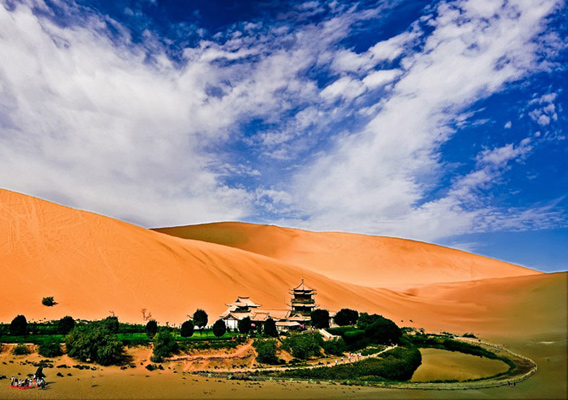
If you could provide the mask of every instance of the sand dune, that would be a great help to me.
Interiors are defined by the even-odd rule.
[[[340,281],[372,287],[397,287],[404,285],[444,282],[453,282],[513,276],[533,275],[539,272],[500,261],[462,251],[410,240],[343,233],[326,232],[318,233],[295,229],[240,223],[215,223],[211,224],[156,229],[160,232],[179,237],[198,240],[230,246],[269,257],[310,270]]]
[[[170,236],[91,213],[71,209],[28,196],[2,190],[0,194],[0,272],[4,278],[0,284],[0,320],[9,321],[20,312],[33,319],[54,319],[67,314],[82,318],[102,318],[113,312],[125,321],[142,322],[141,308],[147,308],[158,321],[178,324],[197,308],[204,308],[214,320],[237,295],[247,295],[266,308],[285,309],[289,300],[288,289],[298,284],[302,277],[318,291],[317,302],[321,307],[333,310],[348,307],[370,312],[378,312],[404,325],[423,327],[432,330],[451,330],[496,333],[514,329],[538,329],[534,326],[524,326],[529,321],[541,321],[547,325],[553,325],[563,311],[547,308],[556,303],[566,304],[566,274],[539,274],[517,277],[421,286],[403,292],[386,289],[375,289],[342,282],[273,258],[226,246]],[[40,305],[43,296],[54,296],[59,305],[50,308]]]
[[[177,238],[148,230],[98,215],[61,206],[28,196],[2,190],[0,194],[0,273],[4,278],[0,284],[0,320],[8,321],[21,312],[31,319],[52,319],[67,315],[83,318],[100,318],[114,313],[125,321],[142,322],[141,309],[146,307],[159,322],[180,323],[197,308],[204,308],[213,319],[226,309],[225,304],[240,295],[248,295],[266,308],[286,309],[289,298],[288,290],[299,283],[302,277],[318,290],[317,304],[329,309],[351,307],[369,311],[394,310],[401,301],[400,296],[386,290],[379,291],[342,283],[276,260],[241,250],[214,244]],[[52,295],[59,304],[50,308],[41,305],[41,298]]]
[[[24,314],[30,319],[54,319],[67,315],[88,319],[102,318],[113,312],[123,321],[142,322],[141,308],[147,308],[160,323],[178,324],[197,308],[205,308],[213,321],[237,295],[247,295],[267,308],[286,308],[289,289],[303,278],[318,291],[316,302],[330,311],[345,307],[382,314],[403,326],[424,327],[427,331],[473,332],[481,337],[507,343],[537,361],[540,373],[526,385],[529,397],[542,393],[542,387],[552,388],[549,398],[565,392],[568,285],[568,273],[543,274],[496,261],[430,245],[392,239],[339,234],[321,234],[276,228],[241,225],[230,234],[223,233],[224,245],[180,238],[145,229],[98,215],[72,209],[20,194],[0,189],[0,321],[8,322],[17,314]],[[404,290],[379,289],[341,282],[341,264],[352,274],[369,272],[369,279],[407,286]],[[263,254],[257,254],[261,242],[246,242],[251,236],[237,233],[243,227],[269,232],[265,238],[267,247]],[[461,282],[428,284],[431,280],[475,278],[508,274],[526,276],[498,277]],[[59,304],[50,308],[41,305],[41,298],[52,295]],[[321,268],[335,256],[340,260],[331,272]],[[314,262],[311,268],[293,261],[293,257]],[[401,278],[412,276],[413,286]],[[328,252],[319,258],[317,251]],[[377,259],[384,261],[374,268]],[[366,264],[363,250],[368,251]]]

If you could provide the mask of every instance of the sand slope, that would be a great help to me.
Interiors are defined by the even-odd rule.
[[[354,234],[326,232],[320,233],[288,228],[240,223],[216,223],[210,224],[157,229],[160,232],[179,237],[226,245],[280,260],[324,275],[336,280],[372,287],[397,287],[402,285],[444,282],[453,282],[502,277],[532,275],[539,272],[500,261],[457,250],[415,241],[386,237],[378,237]]]
[[[513,330],[538,330],[540,323],[556,331],[564,329],[566,325],[556,326],[565,320],[566,308],[566,274],[538,274],[509,278],[499,278],[445,284],[425,285],[403,291],[369,288],[341,282],[278,260],[231,247],[169,236],[91,213],[71,209],[28,196],[2,190],[0,196],[0,272],[4,278],[0,284],[0,320],[9,321],[20,312],[31,318],[58,318],[66,314],[83,318],[102,318],[113,312],[125,321],[142,322],[141,308],[147,308],[159,322],[182,323],[197,307],[206,309],[212,323],[225,308],[225,304],[240,295],[247,295],[266,308],[283,309],[287,307],[290,288],[298,284],[303,275],[308,284],[318,290],[316,301],[321,307],[333,310],[348,307],[370,312],[378,312],[404,325],[423,327],[432,330],[450,330],[495,333]],[[54,296],[59,305],[50,308],[40,305],[43,296]]]
[[[102,318],[113,312],[122,320],[142,322],[141,308],[147,308],[159,322],[181,323],[197,308],[204,308],[210,315],[211,322],[239,295],[248,295],[266,308],[286,309],[289,298],[288,290],[299,283],[302,277],[319,291],[318,304],[329,309],[352,307],[364,310],[379,310],[394,309],[400,300],[389,291],[378,291],[338,282],[317,274],[263,256],[224,246],[172,237],[88,212],[79,211],[13,192],[0,190],[0,273],[3,278],[0,284],[0,320],[9,321],[17,314],[24,313],[29,319],[58,318],[68,314],[79,318]],[[59,305],[50,308],[40,305],[43,296],[54,296]]]

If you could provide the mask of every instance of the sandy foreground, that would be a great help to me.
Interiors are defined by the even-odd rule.
[[[90,213],[72,209],[0,189],[0,272],[5,279],[0,280],[0,321],[9,322],[16,314],[25,314],[28,320],[57,319],[69,314],[76,318],[99,319],[114,313],[123,321],[142,323],[141,309],[145,308],[161,323],[180,324],[197,308],[206,309],[212,322],[239,295],[247,295],[265,308],[284,309],[289,299],[288,290],[303,279],[318,291],[316,301],[322,307],[333,311],[345,307],[382,314],[403,326],[423,328],[430,332],[474,333],[485,340],[503,345],[534,360],[539,366],[539,373],[514,388],[442,392],[345,387],[340,385],[267,382],[260,384],[209,379],[183,374],[183,365],[170,364],[171,369],[149,372],[140,366],[122,371],[118,367],[100,368],[95,371],[63,370],[65,377],[56,377],[57,370],[47,370],[49,387],[46,391],[9,389],[9,380],[0,380],[0,398],[347,398],[566,398],[568,279],[568,273],[544,274],[442,247],[406,241],[389,245],[396,255],[389,259],[368,243],[357,245],[358,235],[336,236],[284,231],[295,238],[291,246],[274,234],[270,251],[218,244],[170,236]],[[18,363],[39,357],[15,358],[5,351],[0,354],[0,375],[35,372],[35,368]],[[392,279],[389,284],[366,286],[356,284],[366,273],[370,282]],[[408,268],[392,275],[392,266],[407,259],[413,259]],[[327,270],[321,267],[335,258],[351,273],[342,272],[336,265]],[[49,308],[41,305],[41,298],[52,295],[59,304]],[[342,242],[357,250],[357,256],[339,255],[347,251]],[[431,259],[447,262],[440,269],[431,263]],[[414,284],[404,283],[409,276],[413,277]],[[234,234],[240,241],[252,239]],[[69,360],[61,363],[72,365],[77,363]]]

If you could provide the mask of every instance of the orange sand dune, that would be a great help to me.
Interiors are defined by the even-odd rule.
[[[299,283],[302,277],[319,291],[317,299],[320,306],[332,309],[351,307],[363,310],[394,310],[401,300],[391,292],[375,290],[337,282],[318,274],[266,257],[226,246],[172,237],[88,212],[79,211],[13,192],[0,190],[0,272],[2,279],[0,285],[0,320],[8,321],[21,312],[31,319],[55,319],[69,314],[77,318],[102,318],[114,312],[121,320],[142,322],[141,308],[146,308],[160,322],[180,323],[197,308],[204,308],[211,316],[211,322],[239,295],[248,295],[266,308],[286,309],[289,298],[288,290]],[[58,305],[50,308],[41,305],[41,298],[53,295]]]
[[[160,232],[179,237],[221,244],[263,255],[319,273],[336,280],[371,287],[387,287],[396,288],[402,285],[444,282],[455,282],[481,279],[539,274],[539,272],[493,259],[457,250],[415,241],[386,237],[378,237],[355,234],[326,232],[318,233],[295,229],[240,223],[215,223],[211,224],[156,229]]]
[[[77,318],[102,318],[113,312],[123,321],[142,322],[141,308],[147,308],[159,322],[178,324],[197,308],[204,308],[210,315],[211,323],[237,295],[247,295],[266,308],[285,309],[289,298],[288,289],[298,284],[303,274],[307,283],[318,290],[317,303],[330,310],[349,307],[364,311],[381,313],[403,326],[407,325],[436,330],[477,331],[497,334],[513,329],[540,329],[530,322],[543,320],[546,326],[563,313],[555,305],[566,305],[566,274],[539,274],[527,276],[424,286],[402,292],[347,284],[275,259],[226,246],[168,236],[95,214],[71,209],[31,197],[3,190],[0,194],[0,271],[3,278],[0,284],[0,320],[8,321],[21,312],[31,319],[55,319],[69,314]],[[41,298],[52,295],[59,304],[54,307],[41,306]]]

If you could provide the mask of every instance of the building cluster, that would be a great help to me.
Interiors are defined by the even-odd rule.
[[[303,329],[310,320],[310,316],[312,311],[317,308],[314,298],[316,290],[308,287],[302,279],[301,283],[290,290],[291,298],[289,308],[285,310],[260,310],[261,305],[253,302],[250,297],[240,296],[232,303],[227,304],[228,308],[220,317],[229,329],[237,329],[239,321],[249,317],[254,328],[264,324],[269,319],[274,320],[278,331],[280,332]]]

